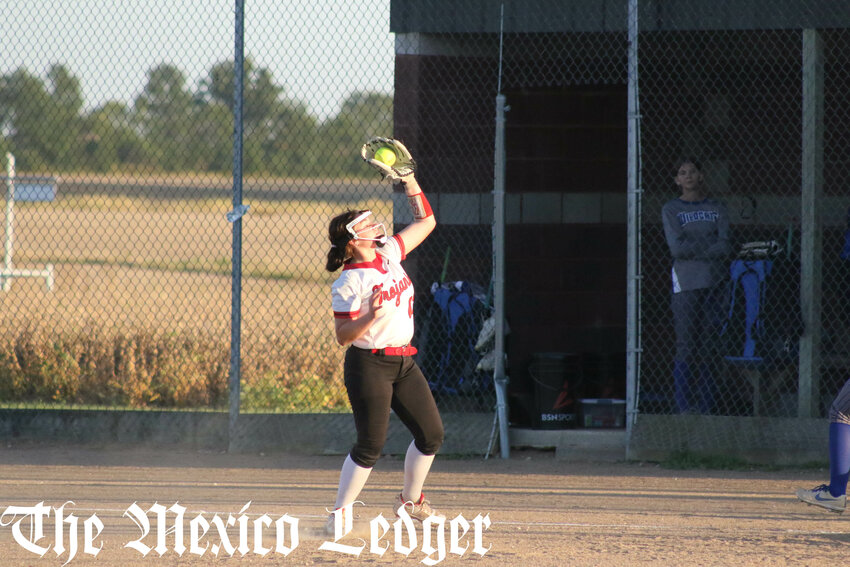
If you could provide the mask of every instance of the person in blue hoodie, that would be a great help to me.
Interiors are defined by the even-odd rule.
[[[697,160],[686,158],[676,163],[674,182],[682,192],[679,197],[668,202],[662,207],[662,218],[665,236],[672,258],[671,280],[672,286],[671,306],[675,331],[674,384],[676,409],[681,413],[697,412],[710,413],[714,406],[714,378],[712,370],[717,361],[717,343],[722,323],[727,290],[728,264],[731,249],[728,211],[721,201],[708,197],[701,165]]]

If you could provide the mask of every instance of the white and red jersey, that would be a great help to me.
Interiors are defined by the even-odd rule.
[[[356,318],[364,315],[370,311],[370,298],[374,290],[378,288],[382,289],[381,300],[383,313],[375,320],[367,332],[352,343],[356,347],[367,349],[376,349],[408,345],[412,339],[414,330],[413,311],[414,291],[412,283],[400,263],[406,257],[403,241],[398,235],[394,235],[384,245],[377,248],[377,257],[371,262],[355,263],[351,262],[344,264],[342,273],[332,285],[332,305],[335,318]]]

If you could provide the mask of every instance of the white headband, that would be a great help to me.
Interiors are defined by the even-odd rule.
[[[357,231],[354,230],[354,226],[369,217],[372,213],[371,211],[367,210],[348,223],[346,226],[347,231],[351,234],[353,239],[368,240],[378,242],[379,246],[386,243],[388,239],[387,231],[383,223],[379,223],[377,226],[382,230],[383,234],[376,238],[363,238],[358,235]]]
[[[373,213],[369,210],[366,210],[351,221],[346,224],[346,229],[352,236],[356,238],[358,233],[354,230],[354,226],[369,217]]]

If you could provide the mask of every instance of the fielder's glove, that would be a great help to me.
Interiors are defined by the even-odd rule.
[[[391,138],[373,137],[361,147],[361,156],[365,162],[376,169],[381,175],[383,180],[389,179],[393,183],[401,181],[406,177],[414,173],[416,164],[408,149],[399,141]],[[386,147],[395,154],[395,162],[389,165],[376,158],[375,153]]]
[[[738,258],[750,260],[758,259],[773,258],[780,254],[783,250],[782,246],[775,240],[769,241],[758,241],[743,243],[738,253]]]

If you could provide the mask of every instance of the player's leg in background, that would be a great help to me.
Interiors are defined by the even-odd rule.
[[[697,385],[698,403],[700,414],[715,414],[716,406],[717,382],[720,376],[721,356],[719,345],[719,339],[727,307],[726,297],[728,292],[727,287],[724,282],[711,288],[698,290],[698,311],[697,318],[699,325],[694,356],[698,359],[698,376],[696,380]]]
[[[683,291],[672,294],[671,305],[673,315],[675,338],[675,353],[673,367],[674,391],[674,399],[678,413],[687,413],[693,405],[692,392],[692,375],[695,371],[694,364],[694,348],[696,343],[697,333],[696,321],[697,311],[696,295],[694,291]]]
[[[850,472],[850,424],[846,423],[831,422],[829,428],[830,479],[830,494],[835,497],[846,494],[846,489]]]
[[[830,465],[830,494],[837,497],[846,494],[847,483],[850,476],[850,380],[847,380],[830,407],[829,447]]]
[[[805,503],[821,507],[837,513],[843,512],[846,506],[846,492],[848,480],[850,476],[850,380],[847,380],[832,404],[829,413],[830,424],[829,431],[830,482],[811,489],[798,489],[796,493],[798,498]]]

